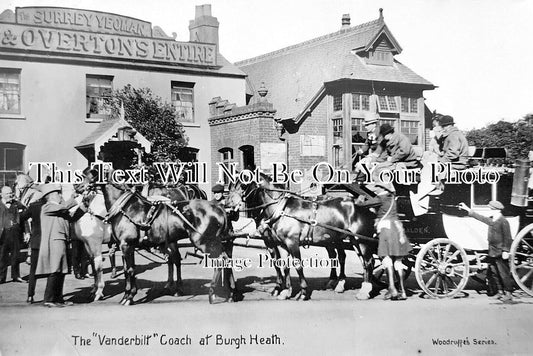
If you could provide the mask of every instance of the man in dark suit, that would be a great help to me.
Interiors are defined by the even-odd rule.
[[[26,208],[14,199],[12,189],[5,185],[1,190],[0,211],[0,283],[6,283],[6,278],[8,265],[11,264],[11,276],[14,282],[24,283],[25,281],[20,278],[19,263],[18,259],[19,257],[20,243],[22,235],[22,230],[20,224],[20,214]]]
[[[31,219],[31,228],[30,249],[31,247],[30,264],[28,294],[27,303],[34,303],[34,298],[36,282],[36,277],[35,273],[38,259],[41,240],[41,224],[40,219],[41,209],[44,203],[44,199],[38,199],[38,200],[30,204],[28,208],[21,215],[21,220],[24,221]],[[30,226],[29,222],[26,226]]]

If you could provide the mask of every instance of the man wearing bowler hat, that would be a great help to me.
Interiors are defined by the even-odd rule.
[[[12,190],[8,185],[1,188],[0,205],[0,283],[6,283],[7,269],[11,264],[11,275],[13,282],[26,282],[20,278],[19,262],[20,242],[22,235],[22,231],[20,221],[20,214],[26,208],[14,198]]]
[[[468,149],[468,143],[463,133],[458,128],[454,126],[454,118],[448,115],[445,115],[440,118],[440,125],[443,129],[442,138],[442,151],[439,156],[439,161],[445,163],[451,162],[453,169],[465,169],[467,165]]]
[[[493,212],[492,217],[487,217],[479,214],[473,211],[464,203],[459,203],[459,208],[467,211],[470,216],[488,225],[488,242],[489,246],[488,255],[488,261],[489,265],[487,273],[488,289],[490,290],[492,286],[496,286],[498,290],[497,298],[504,302],[508,302],[512,301],[513,282],[510,275],[509,268],[509,253],[512,242],[510,227],[509,223],[506,218],[502,215],[501,211],[504,207],[502,203],[498,201],[490,201],[489,206]],[[506,294],[501,294],[503,289]]]
[[[62,197],[61,186],[58,184],[45,184],[41,187],[41,191],[46,202],[41,209],[41,242],[36,272],[37,275],[48,275],[44,298],[44,305],[48,307],[58,307],[73,304],[63,299],[63,288],[65,276],[68,272],[67,255],[67,245],[69,238],[69,221],[71,217],[68,210],[77,205],[76,201],[72,199],[65,203]]]

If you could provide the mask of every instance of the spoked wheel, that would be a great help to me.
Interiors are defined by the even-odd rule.
[[[421,249],[417,256],[415,266],[415,275],[418,283],[422,290],[428,295],[435,298],[453,297],[462,291],[468,281],[469,273],[469,262],[465,251],[461,246],[450,240],[445,238],[433,239]]]
[[[515,238],[511,247],[510,262],[511,273],[518,286],[525,292],[531,296],[533,296],[533,224],[530,224],[520,231]]]

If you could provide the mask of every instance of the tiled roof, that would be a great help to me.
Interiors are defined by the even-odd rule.
[[[92,133],[91,133],[75,146],[75,147],[79,148],[90,145],[93,145],[96,141],[99,138],[121,120],[117,117],[114,118],[110,117],[103,119]]]
[[[353,79],[375,81],[406,83],[425,86],[429,89],[435,87],[431,83],[415,73],[403,64],[395,60],[393,66],[382,66],[366,64],[363,58],[356,54],[354,49],[363,49],[382,32],[390,33],[382,17],[376,20],[342,30],[273,52],[235,63],[241,69],[248,74],[253,85],[257,88],[263,81],[268,91],[267,99],[274,104],[280,118],[295,117],[300,113],[325,83],[341,79]]]

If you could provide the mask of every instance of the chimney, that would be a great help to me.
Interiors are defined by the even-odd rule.
[[[217,19],[211,15],[211,4],[205,4],[203,5],[197,5],[195,8],[195,19],[190,21],[189,27],[190,35],[189,42],[198,42],[216,44],[218,51],[219,39],[218,33],[219,23]]]
[[[350,14],[344,14],[343,13],[341,22],[342,22],[341,30],[348,29],[350,26]]]

